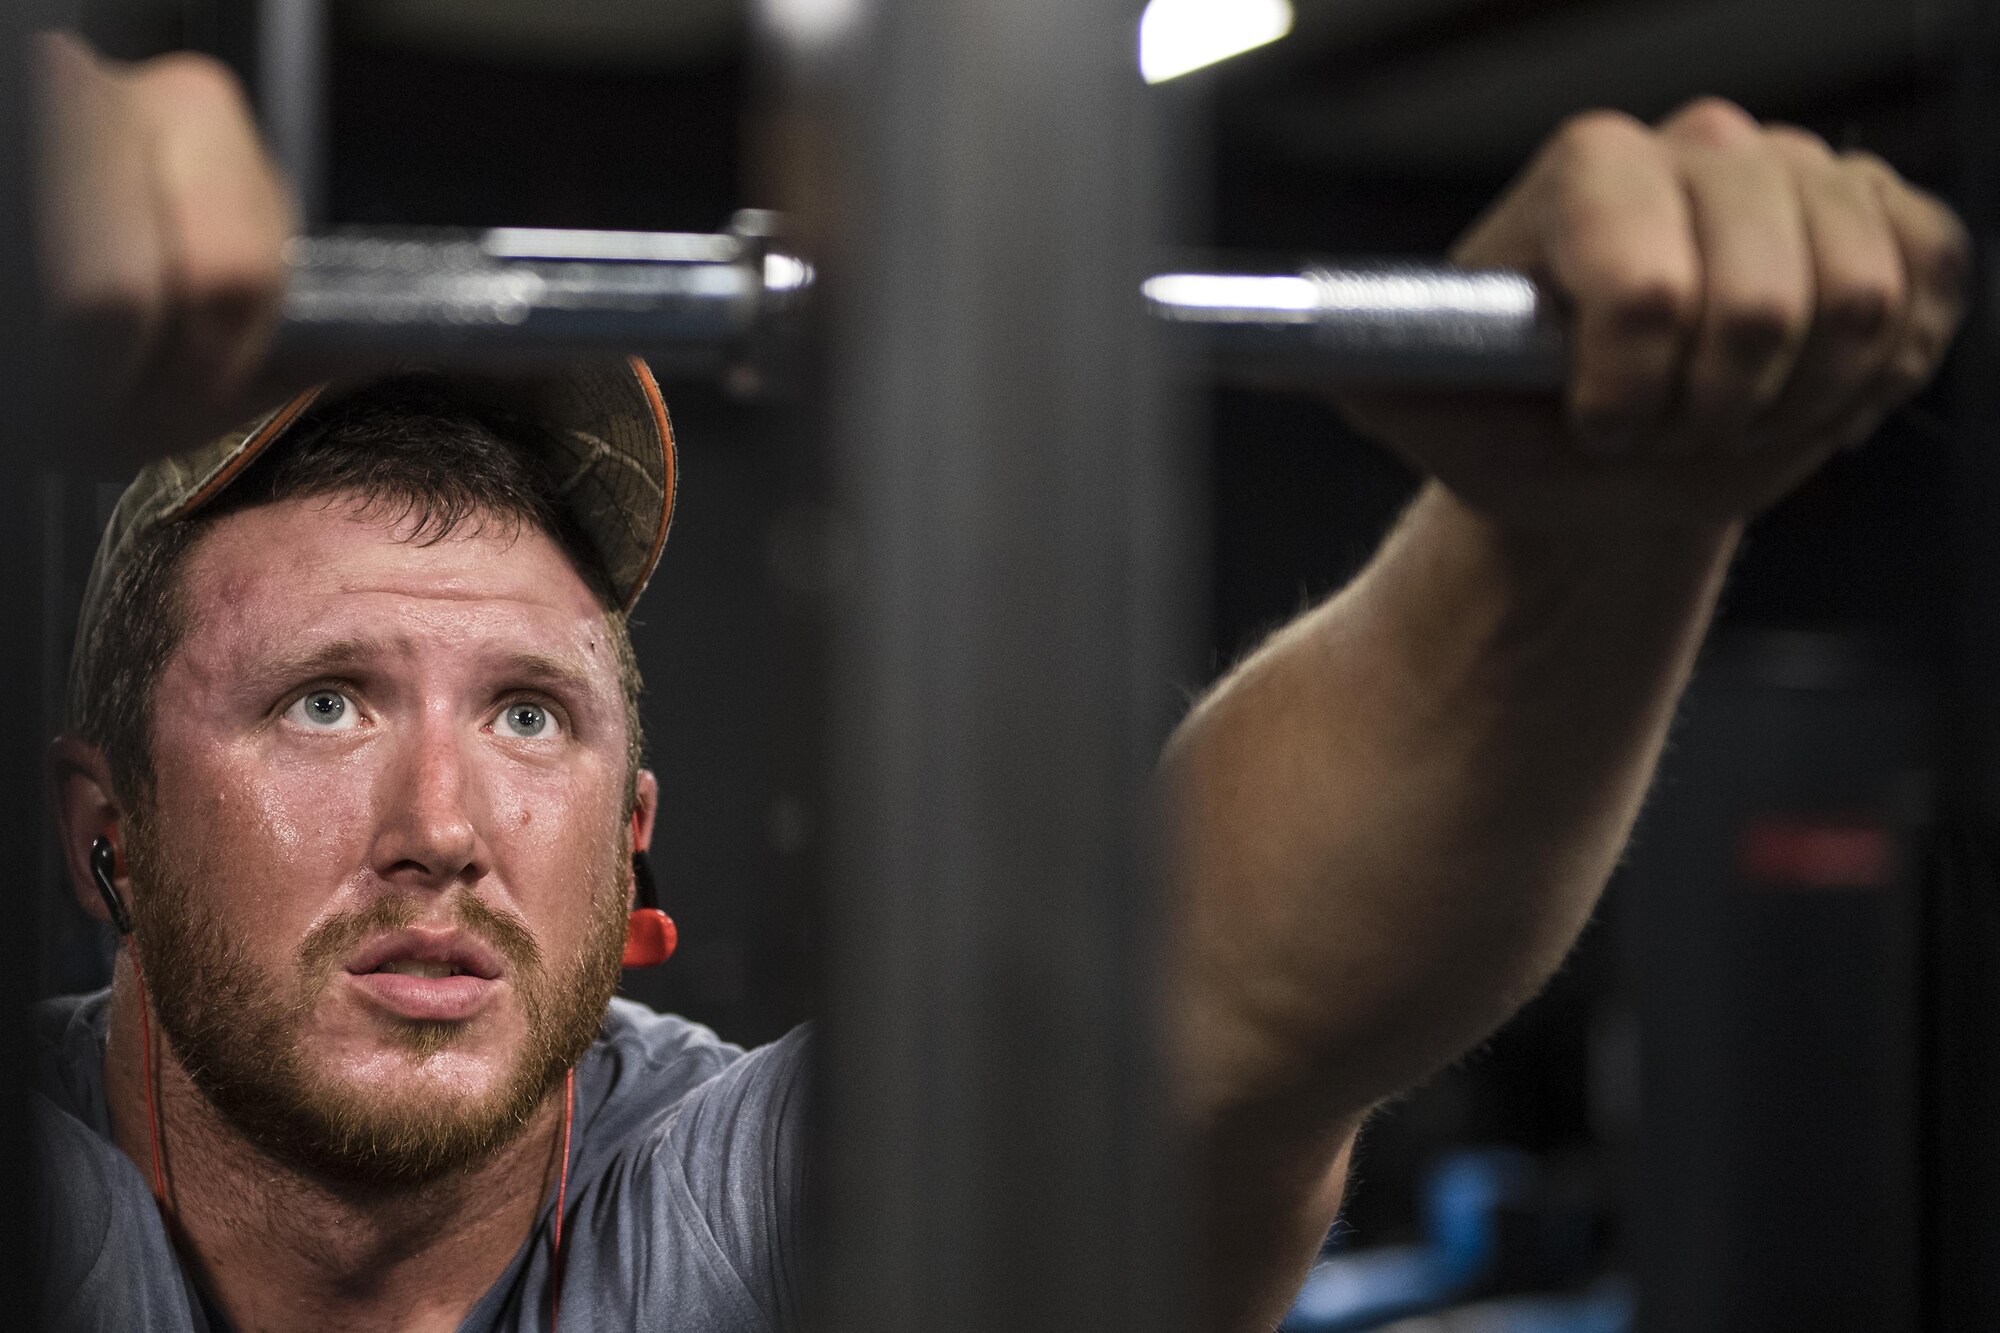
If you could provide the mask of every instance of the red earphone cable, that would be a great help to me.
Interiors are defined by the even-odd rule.
[[[565,1101],[562,1131],[562,1156],[552,1238],[551,1309],[551,1330],[559,1321],[563,1267],[562,1238],[571,1150],[574,1104],[574,1066],[565,1073]]]
[[[134,976],[137,992],[142,1039],[142,1079],[150,1142],[154,1193],[158,1204],[164,1211],[168,1206],[163,1170],[158,1114],[154,1096],[153,1050],[148,1013],[148,1004],[143,977],[135,944],[128,944],[127,950]]]

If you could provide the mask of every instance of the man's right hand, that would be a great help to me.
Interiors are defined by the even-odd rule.
[[[131,66],[105,60],[72,35],[50,34],[40,38],[36,61],[40,97],[39,268],[57,329],[73,337],[85,383],[102,386],[109,426],[127,447],[148,456],[181,447],[226,428],[264,406],[272,390],[257,383],[284,287],[283,245],[297,227],[293,197],[261,142],[240,86],[225,67],[202,56],[176,53]]]

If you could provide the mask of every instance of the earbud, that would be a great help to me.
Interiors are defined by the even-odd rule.
[[[621,960],[623,968],[638,968],[654,966],[666,962],[678,946],[677,929],[671,918],[658,908],[639,908],[629,912],[627,932]]]
[[[132,933],[132,925],[129,912],[114,883],[117,861],[115,848],[108,838],[100,836],[92,842],[89,853],[90,870],[92,878],[105,905],[115,928],[124,936]]]
[[[634,852],[633,869],[640,905],[629,913],[626,939],[621,960],[624,968],[648,967],[664,963],[675,951],[679,939],[676,925],[657,905],[657,893],[646,852]]]

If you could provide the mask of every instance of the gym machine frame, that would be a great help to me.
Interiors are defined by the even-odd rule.
[[[0,725],[0,795],[11,815],[0,826],[0,862],[9,868],[9,929],[0,932],[0,1068],[18,1071],[32,1068],[27,1006],[39,992],[38,917],[47,885],[41,873],[51,841],[42,773],[46,701],[53,693],[43,649],[54,632],[45,584],[48,554],[40,540],[39,479],[48,462],[49,405],[33,260],[31,97],[26,62],[29,35],[37,25],[35,5],[19,3],[0,6],[0,367],[0,428],[7,483],[0,486],[0,558],[8,572],[0,612],[11,630],[0,638],[0,679],[8,683],[18,704]],[[36,1269],[29,1103],[18,1091],[0,1100],[0,1279],[32,1326],[40,1285]]]

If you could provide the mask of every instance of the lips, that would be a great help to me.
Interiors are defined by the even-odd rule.
[[[414,928],[385,933],[367,939],[343,965],[348,973],[359,975],[378,973],[452,976],[465,975],[486,980],[496,980],[503,972],[500,958],[489,946],[462,930],[426,931]]]
[[[483,942],[462,931],[431,932],[409,929],[378,935],[366,941],[343,965],[350,983],[374,1004],[405,1021],[453,1022],[469,1019],[490,1003],[500,984],[503,968],[499,956]]]

